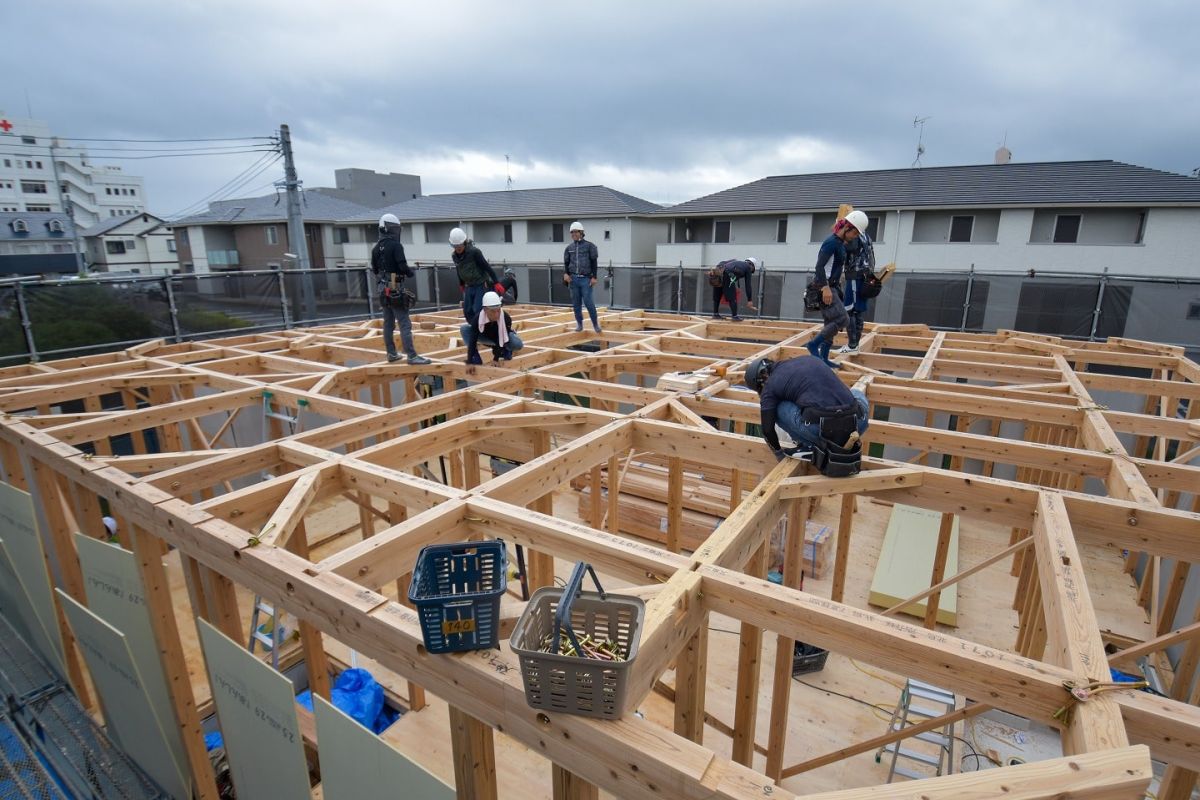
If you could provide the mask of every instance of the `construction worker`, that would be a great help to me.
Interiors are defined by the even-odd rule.
[[[463,295],[463,310],[465,321],[472,325],[481,313],[483,295],[489,291],[503,292],[494,271],[480,251],[461,228],[456,227],[449,233],[449,241],[453,250],[452,256]]]
[[[840,348],[835,352],[846,355],[857,353],[864,324],[863,316],[869,307],[869,299],[864,296],[863,289],[864,280],[875,272],[875,259],[873,243],[864,230],[858,237],[846,242],[847,259],[844,271],[845,283],[843,302],[848,317],[847,330],[848,344]]]
[[[765,357],[753,359],[745,370],[744,384],[760,395],[760,417],[763,437],[778,461],[785,456],[808,457],[817,449],[828,450],[830,445],[847,450],[868,428],[869,406],[865,393],[847,387],[817,359],[798,358],[777,362]],[[781,446],[776,429],[776,424],[788,434],[798,447],[786,450]]]
[[[807,344],[809,352],[835,370],[838,366],[827,358],[834,338],[839,330],[845,329],[849,321],[841,297],[842,272],[846,259],[846,243],[866,232],[868,222],[866,214],[860,210],[853,210],[834,224],[832,233],[823,241],[818,255],[815,278],[810,285],[819,289],[821,293],[821,313],[825,323],[819,334]]]
[[[404,290],[404,279],[415,275],[408,265],[400,239],[401,223],[395,215],[389,213],[381,216],[379,223],[380,236],[371,253],[372,270],[376,278],[383,315],[383,336],[388,362],[394,362],[400,359],[395,346],[394,333],[398,320],[402,343],[409,365],[428,365],[430,360],[419,355],[415,349],[409,312],[409,299]]]
[[[744,286],[747,298],[752,295],[750,277],[755,272],[760,262],[756,257],[750,257],[743,260],[735,259],[723,262],[722,285],[713,287],[713,300],[714,306],[713,319],[723,319],[720,313],[720,306],[723,299],[729,306],[732,321],[743,321],[738,312],[738,284],[740,280]],[[747,305],[751,310],[755,310],[754,306],[747,300]]]
[[[595,332],[599,333],[601,330],[593,297],[593,288],[597,281],[598,261],[598,251],[596,245],[585,239],[584,227],[580,221],[574,221],[570,227],[571,243],[565,248],[563,283],[570,287],[574,315],[577,323],[576,332],[583,330],[582,306],[586,306]]]
[[[510,267],[506,267],[503,271],[503,277],[500,282],[504,292],[500,292],[503,305],[511,305],[519,302],[519,290],[514,270]]]
[[[475,324],[463,324],[459,330],[468,350],[467,365],[475,365],[483,363],[478,351],[479,343],[492,347],[493,361],[512,360],[513,352],[523,348],[523,343],[512,327],[512,320],[508,313],[502,310],[502,298],[495,292],[488,292],[483,295],[481,311]]]

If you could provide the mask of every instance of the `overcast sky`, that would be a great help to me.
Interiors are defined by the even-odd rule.
[[[917,152],[916,116],[925,117],[923,166],[987,163],[1004,140],[1018,161],[1113,159],[1181,173],[1200,167],[1200,71],[1196,58],[1200,3],[1147,1],[763,2],[473,2],[433,3],[279,0],[83,0],[4,3],[0,58],[0,112],[22,118],[46,119],[58,136],[147,139],[268,136],[283,122],[291,125],[300,176],[307,186],[332,185],[332,169],[345,166],[420,174],[425,194],[504,189],[507,153],[515,189],[600,183],[658,202],[675,203],[774,174],[910,167]],[[109,161],[145,178],[151,212],[166,215],[196,203],[253,164],[258,153],[225,156]],[[282,170],[277,164],[242,187],[266,194]]]

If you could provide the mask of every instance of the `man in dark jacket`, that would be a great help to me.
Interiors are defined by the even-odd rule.
[[[848,424],[841,427],[844,432],[834,444],[843,448],[863,434],[869,423],[869,404],[864,392],[850,389],[816,358],[801,357],[776,363],[767,357],[752,360],[745,372],[745,384],[760,395],[760,419],[764,439],[778,460],[795,452],[782,449],[776,430],[777,423],[801,449],[809,449],[830,439],[822,435],[820,416],[837,417]]]
[[[747,298],[752,296],[750,277],[755,271],[759,262],[758,258],[751,257],[744,260],[735,259],[723,262],[722,285],[713,287],[713,319],[722,319],[720,312],[720,305],[723,298],[728,303],[733,321],[743,321],[738,312],[738,284],[740,280],[743,284]],[[753,311],[753,306],[747,300],[747,304]]]
[[[453,249],[452,257],[463,294],[463,313],[467,324],[473,324],[480,313],[484,293],[491,291],[502,292],[496,274],[479,249],[467,237],[465,232],[460,228],[453,228],[449,236],[449,241]]]
[[[483,363],[478,351],[479,343],[492,347],[493,361],[511,360],[514,352],[523,348],[523,343],[512,327],[512,320],[509,314],[502,310],[502,299],[496,292],[488,292],[483,295],[482,310],[475,324],[465,324],[461,326],[460,332],[468,350],[467,365],[475,365]]]
[[[400,359],[395,346],[394,333],[398,321],[404,350],[409,364],[424,365],[432,362],[416,353],[414,344],[410,316],[404,289],[404,279],[415,275],[408,265],[403,247],[399,240],[401,224],[394,214],[384,214],[379,221],[380,237],[372,250],[371,259],[372,269],[377,281],[378,293],[383,309],[383,335],[388,361],[394,362]]]
[[[503,271],[503,276],[500,282],[503,290],[500,294],[503,305],[511,305],[519,302],[519,289],[514,270],[510,267],[506,267]]]
[[[566,247],[564,254],[564,271],[563,282],[570,287],[573,309],[577,324],[576,331],[583,331],[582,307],[586,305],[595,332],[599,333],[601,330],[593,297],[593,288],[597,281],[598,267],[598,251],[596,246],[585,238],[584,226],[578,220],[570,225],[572,243]]]
[[[866,231],[868,221],[865,213],[855,209],[836,222],[832,234],[823,241],[818,256],[815,278],[812,285],[821,289],[821,313],[825,324],[819,334],[806,345],[810,353],[832,368],[837,368],[836,364],[828,359],[828,354],[834,338],[839,330],[846,328],[849,319],[841,299],[842,270],[846,260],[846,242],[856,238]]]

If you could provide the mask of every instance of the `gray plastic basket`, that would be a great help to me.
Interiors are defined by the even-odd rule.
[[[557,609],[565,589],[544,587],[535,592],[518,622],[510,639],[511,649],[519,655],[527,702],[531,707],[604,719],[618,719],[625,713],[627,680],[636,657],[646,605],[638,598],[579,591],[570,607],[570,624],[578,635],[598,636],[616,641],[628,654],[626,661],[614,662],[541,652],[539,646],[544,636],[554,630]]]

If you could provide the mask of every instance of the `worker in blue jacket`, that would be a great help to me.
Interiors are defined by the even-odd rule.
[[[598,268],[598,251],[595,244],[585,239],[584,227],[580,221],[574,221],[570,227],[571,243],[565,248],[563,281],[570,289],[574,314],[577,324],[576,331],[583,331],[582,308],[586,305],[594,331],[598,334],[601,330],[593,297],[593,288],[597,282]]]
[[[864,325],[864,315],[869,307],[869,299],[863,296],[864,280],[875,272],[875,258],[872,240],[864,231],[858,237],[846,243],[847,259],[844,271],[845,283],[843,302],[848,318],[847,330],[848,344],[834,352],[845,355],[857,353]]]
[[[842,273],[846,259],[846,243],[865,233],[868,223],[866,214],[860,210],[854,210],[835,223],[832,234],[823,241],[818,255],[815,278],[812,285],[821,289],[821,312],[824,325],[819,333],[807,345],[809,352],[832,368],[837,368],[836,364],[827,358],[834,338],[839,330],[845,329],[849,321],[841,296]]]

